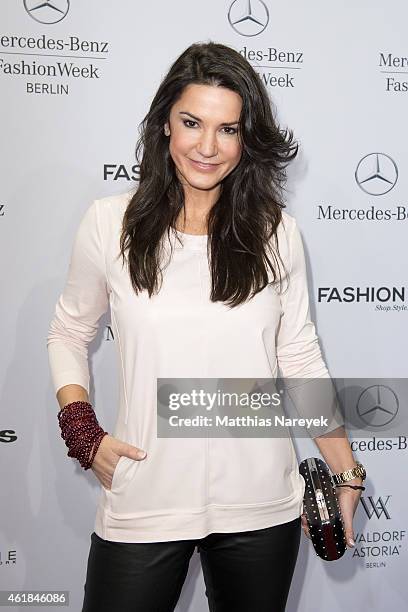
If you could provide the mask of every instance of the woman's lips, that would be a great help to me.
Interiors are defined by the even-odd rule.
[[[189,160],[196,169],[210,172],[215,170],[220,164],[212,164],[199,162],[195,160],[193,160],[189,158]]]

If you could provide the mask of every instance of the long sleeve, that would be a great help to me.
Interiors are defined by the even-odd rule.
[[[284,282],[284,290],[281,294],[281,318],[276,341],[278,366],[284,378],[294,378],[325,377],[329,376],[327,368],[322,358],[314,323],[311,321],[305,258],[302,240],[296,221],[292,217],[292,228],[288,227],[289,259],[289,283]]]
[[[47,340],[47,346],[50,369],[55,393],[62,387],[69,384],[79,384],[89,391],[88,345],[97,334],[99,318],[107,311],[109,303],[109,294],[99,216],[99,200],[94,200],[81,219],[73,244],[66,283],[55,307],[55,313],[50,325]]]
[[[295,219],[292,217],[292,227],[288,229],[289,272],[289,284],[284,282],[284,290],[281,294],[281,317],[276,338],[276,349],[278,368],[298,413],[303,418],[327,417],[329,425],[326,430],[313,430],[312,437],[333,430],[345,423],[336,395],[336,391],[322,355],[314,324],[311,319],[305,257],[302,239]]]

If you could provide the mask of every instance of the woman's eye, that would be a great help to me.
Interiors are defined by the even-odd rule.
[[[233,135],[236,134],[238,130],[236,129],[238,128],[229,127],[231,126],[227,126],[223,129],[227,130],[231,130],[230,131],[225,133],[229,134]]]
[[[196,121],[190,120],[183,120],[184,125],[187,127],[195,127],[191,125],[186,125],[189,124],[196,124]]]
[[[225,127],[221,129],[226,130],[228,130],[223,132],[229,135],[235,135],[238,131],[238,129],[230,126],[225,126]],[[193,120],[185,119],[184,118],[183,123],[184,125],[189,128],[193,128],[197,126],[197,122]]]

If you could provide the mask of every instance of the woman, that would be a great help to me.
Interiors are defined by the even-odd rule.
[[[102,485],[88,560],[83,611],[174,610],[196,545],[200,554],[210,611],[284,611],[299,548],[304,481],[298,470],[296,454],[291,438],[197,438],[157,437],[157,378],[276,378],[278,369],[283,377],[329,377],[310,316],[303,246],[295,219],[282,209],[286,166],[298,153],[291,131],[281,132],[273,119],[267,92],[250,64],[235,50],[213,42],[192,45],[176,60],[163,80],[144,119],[136,153],[141,168],[137,191],[93,201],[81,221],[73,248],[67,283],[56,307],[47,342],[52,375],[60,408],[58,418],[69,452],[86,470],[90,467]],[[120,375],[120,397],[114,435],[104,432],[89,401],[88,345],[97,332],[98,319],[110,307]],[[331,470],[338,473],[356,466],[342,423],[333,420],[325,436],[314,438]],[[361,490],[342,488],[339,495],[350,547],[352,520]],[[361,485],[361,478],[355,477],[349,483]]]

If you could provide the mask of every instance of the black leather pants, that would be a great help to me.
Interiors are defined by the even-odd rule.
[[[301,529],[300,517],[293,521],[275,526],[251,531],[224,533],[212,533],[201,539],[146,543],[123,543],[103,540],[94,531],[91,535],[91,543],[88,560],[83,607],[81,612],[171,612],[175,608],[188,571],[189,561],[196,546],[200,556],[210,612],[284,612],[299,549]]]

